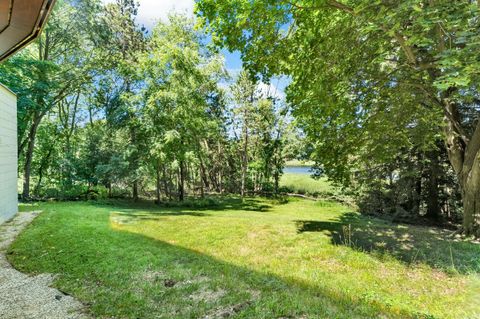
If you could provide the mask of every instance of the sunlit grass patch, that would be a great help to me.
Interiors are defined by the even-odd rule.
[[[38,209],[39,205],[38,203],[19,203],[19,209],[18,207],[19,212],[25,212],[34,211]]]
[[[32,273],[45,272],[58,274],[56,286],[86,302],[96,317],[147,318],[151,317],[168,318],[238,317],[243,318],[377,318],[473,318],[480,307],[477,301],[480,284],[479,245],[448,240],[446,231],[430,228],[390,224],[384,221],[364,217],[335,202],[292,199],[286,202],[255,198],[225,198],[212,208],[160,207],[143,203],[136,205],[125,202],[104,204],[86,203],[46,203],[38,205],[44,212],[20,237],[11,248],[9,257],[16,267]]]
[[[311,167],[315,164],[314,163],[313,161],[298,160],[294,159],[296,160],[290,160],[286,161],[285,166],[302,167]]]
[[[281,178],[280,182],[280,186],[292,192],[300,194],[319,195],[332,195],[338,192],[338,189],[333,186],[326,178],[315,179],[307,174],[285,173]]]

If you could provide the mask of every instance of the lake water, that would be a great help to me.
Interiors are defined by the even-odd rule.
[[[286,166],[284,169],[284,173],[289,173],[300,174],[311,175],[311,167],[305,166]]]

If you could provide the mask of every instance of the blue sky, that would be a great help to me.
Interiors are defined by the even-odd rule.
[[[170,12],[184,13],[192,17],[193,15],[194,0],[139,0],[140,5],[139,9],[139,13],[137,18],[140,25],[144,25],[148,29],[152,28],[158,20],[166,20]],[[225,50],[223,52],[225,56],[227,69],[234,71],[242,68],[242,63],[238,52],[231,53]],[[114,0],[103,0],[104,3],[114,2]]]
[[[193,17],[194,0],[139,0],[140,5],[138,19],[140,24],[142,24],[149,28],[150,28],[154,25],[156,21],[161,20],[165,20],[170,12],[175,11],[173,12],[185,13]],[[105,3],[113,2],[116,0],[101,0]]]

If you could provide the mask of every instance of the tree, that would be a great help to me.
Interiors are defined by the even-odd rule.
[[[90,60],[89,50],[92,46],[89,36],[89,23],[98,8],[93,1],[78,2],[74,1],[63,1],[53,10],[50,20],[41,36],[34,44],[2,65],[0,71],[5,82],[19,97],[18,109],[19,115],[19,158],[24,154],[23,165],[23,198],[28,199],[30,195],[30,183],[31,171],[38,129],[46,115],[67,98],[73,88],[81,88],[83,84],[88,81],[88,67]]]
[[[208,43],[204,30],[196,29],[193,20],[182,16],[171,16],[167,23],[158,23],[150,37],[135,21],[138,5],[134,0],[119,0],[102,5],[99,0],[79,1],[60,1],[43,36],[37,43],[0,66],[1,79],[17,93],[19,104],[19,158],[25,180],[23,191],[25,200],[31,196],[30,184],[36,185],[32,193],[39,198],[54,197],[64,199],[92,198],[98,196],[132,196],[136,201],[141,195],[152,197],[154,187],[157,202],[176,197],[181,200],[188,196],[204,196],[209,193],[276,192],[283,165],[284,135],[286,123],[283,104],[265,92],[265,83],[255,82],[244,75],[239,89],[233,94],[222,56]]]
[[[267,77],[273,74],[288,74],[293,78],[287,95],[296,108],[296,113],[311,139],[315,142],[317,159],[332,178],[346,183],[358,156],[369,152],[386,159],[400,147],[408,146],[407,132],[430,132],[426,137],[418,141],[418,147],[432,146],[434,133],[442,135],[451,164],[462,190],[464,212],[463,233],[480,236],[480,122],[478,116],[479,63],[478,58],[479,43],[480,3],[473,1],[431,1],[413,0],[397,2],[385,1],[278,1],[258,1],[236,0],[220,3],[213,0],[202,0],[197,3],[197,13],[215,34],[214,38],[217,43],[233,50],[240,50],[248,68]],[[232,6],[236,8],[235,15],[229,14]]]
[[[256,101],[256,84],[250,80],[246,72],[242,72],[238,78],[236,83],[232,89],[235,102],[237,103],[234,112],[237,120],[235,124],[240,127],[241,131],[241,177],[241,192],[242,197],[245,196],[247,174],[249,159],[249,148],[250,126],[255,114],[254,104]]]
[[[284,111],[289,108],[281,104],[278,99],[265,89],[266,84],[253,81],[247,72],[243,71],[238,77],[231,89],[233,97],[232,118],[232,130],[239,145],[239,157],[241,161],[241,180],[240,194],[245,197],[248,182],[250,183],[254,192],[258,192],[271,189],[271,180],[273,176],[273,190],[277,194],[279,181],[284,165],[284,159],[282,153],[284,145],[284,135],[288,128],[285,118],[288,112]],[[251,180],[248,180],[249,175]]]
[[[155,28],[149,44],[149,49],[143,57],[143,68],[146,79],[145,97],[146,103],[146,113],[151,133],[155,142],[152,154],[153,164],[156,168],[157,182],[157,198],[159,193],[159,170],[165,158],[175,160],[178,166],[178,196],[181,201],[185,198],[185,181],[187,177],[187,164],[189,153],[194,153],[203,167],[202,144],[211,131],[218,131],[218,123],[210,111],[209,97],[218,93],[217,81],[222,77],[222,62],[218,56],[209,51],[203,42],[201,33],[194,31],[193,22],[182,16],[170,16],[169,23],[159,23]],[[202,184],[206,180],[204,175]]]
[[[130,165],[130,178],[132,186],[132,195],[135,201],[139,198],[138,190],[140,162],[146,151],[143,147],[144,143],[140,129],[141,124],[139,123],[137,118],[142,107],[141,101],[136,98],[136,94],[140,89],[141,85],[135,65],[138,64],[138,57],[145,48],[145,29],[137,27],[135,20],[138,10],[138,1],[132,0],[116,0],[116,2],[106,5],[106,19],[108,20],[109,30],[111,36],[106,43],[106,51],[112,53],[108,58],[108,64],[114,71],[117,76],[113,85],[119,86],[117,101],[115,112],[118,126],[128,130],[129,134],[130,143],[128,151],[128,161]]]

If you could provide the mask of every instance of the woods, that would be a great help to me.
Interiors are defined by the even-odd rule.
[[[270,1],[252,2],[239,0],[219,4],[206,0],[197,2],[198,22],[181,15],[173,15],[150,30],[137,24],[138,2],[121,0],[106,4],[90,0],[81,2],[63,1],[56,8],[44,33],[37,43],[0,66],[2,81],[19,95],[19,174],[23,179],[22,195],[23,199],[38,198],[141,197],[155,197],[157,202],[213,193],[263,194],[280,192],[279,182],[286,159],[315,160],[315,175],[327,177],[355,199],[362,213],[411,223],[462,224],[461,233],[478,236],[479,222],[478,212],[480,130],[478,126],[478,3],[465,1],[455,5],[445,1],[386,3],[322,1],[318,3]],[[219,46],[240,52],[245,70],[229,75]],[[279,76],[289,76],[286,97],[278,93],[271,80]],[[235,15],[229,14],[232,3],[239,8]]]
[[[288,90],[288,97],[294,108],[294,112],[315,148],[314,157],[320,167],[331,178],[349,186],[352,182],[351,171],[369,169],[372,165],[392,162],[396,157],[409,155],[406,151],[416,147],[425,154],[438,148],[437,139],[442,140],[462,196],[463,208],[463,232],[468,235],[479,234],[478,182],[479,156],[478,95],[479,3],[475,1],[377,1],[373,3],[369,1],[232,1],[219,4],[211,0],[199,1],[197,9],[205,24],[216,36],[217,43],[242,52],[242,56],[251,70],[265,77],[275,74],[288,74],[293,78]],[[239,10],[235,15],[228,14],[232,4]]]
[[[45,31],[38,43],[0,66],[1,80],[19,94],[19,141],[20,174],[23,178],[23,199],[52,197],[62,199],[109,197],[131,197],[137,201],[141,195],[149,197],[154,191],[157,202],[174,198],[182,200],[187,196],[203,196],[207,193],[242,193],[277,192],[284,161],[282,153],[286,136],[295,132],[288,120],[289,110],[284,100],[264,89],[245,72],[233,76],[227,73],[223,59],[205,40],[207,35],[195,29],[193,20],[181,15],[171,15],[168,22],[159,22],[151,32],[136,26],[135,19],[139,5],[134,1],[118,1],[104,6],[96,1],[63,1],[57,6]]]
[[[56,8],[44,33],[37,43],[0,66],[2,81],[19,95],[19,174],[23,179],[22,198],[65,198],[66,199],[98,197],[155,197],[157,202],[213,193],[232,193],[245,194],[279,193],[279,182],[286,159],[314,160],[315,176],[326,176],[354,197],[362,213],[413,223],[462,224],[461,233],[478,236],[479,222],[478,212],[480,130],[478,126],[478,3],[466,1],[454,5],[446,1],[383,3],[325,1],[313,4],[307,2],[232,1],[219,4],[204,0],[197,3],[198,22],[181,15],[173,15],[150,30],[137,24],[138,2],[121,0],[106,4],[90,0],[78,2],[63,1]],[[230,75],[218,47],[240,51],[245,69]],[[279,95],[272,83],[273,77],[287,75],[289,80],[285,96]],[[238,6],[237,14],[229,15],[231,4]]]

